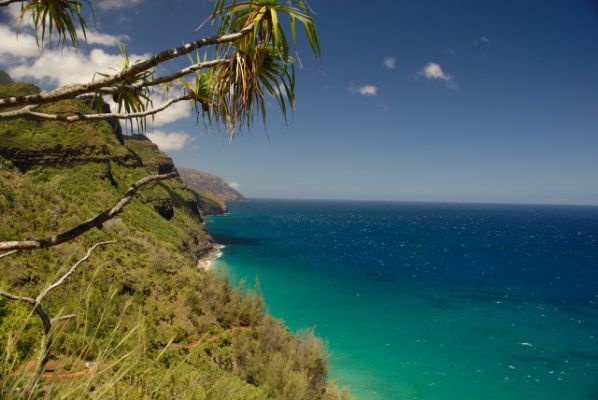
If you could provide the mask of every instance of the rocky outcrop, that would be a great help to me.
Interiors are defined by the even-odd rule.
[[[93,163],[97,163],[108,164],[112,161],[124,166],[133,167],[138,167],[142,165],[140,159],[133,154],[127,153],[116,155],[112,154],[107,145],[98,145],[100,146],[82,144],[77,146],[64,146],[60,144],[56,144],[38,149],[35,148],[14,146],[4,144],[0,144],[0,157],[11,161],[20,171],[25,171],[37,166],[48,167],[57,167],[64,168],[82,164]]]

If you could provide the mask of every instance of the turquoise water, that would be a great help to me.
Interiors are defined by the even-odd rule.
[[[361,400],[404,399],[544,399],[598,399],[598,208],[573,207],[521,206],[259,200],[230,204],[230,216],[212,218],[207,228],[225,247],[223,257],[215,263],[217,269],[227,271],[234,281],[244,278],[253,283],[257,276],[270,313],[284,320],[292,330],[311,326],[329,345],[332,376]]]

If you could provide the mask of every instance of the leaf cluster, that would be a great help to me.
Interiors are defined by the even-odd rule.
[[[147,88],[139,88],[134,85],[148,80],[154,76],[154,70],[145,70],[121,81],[117,87],[118,90],[112,95],[112,101],[118,105],[118,114],[124,111],[128,114],[142,112],[148,109],[153,103],[150,92]],[[119,44],[119,48],[121,55],[121,66],[113,68],[114,73],[118,73],[129,68],[134,64],[131,60],[124,44]],[[136,122],[139,131],[144,131],[147,126],[147,117],[141,117],[129,121],[131,130],[133,130],[133,123]],[[104,103],[101,100],[101,92],[95,96],[99,97],[95,104],[100,105]],[[98,75],[105,78],[113,74],[99,72]]]
[[[73,46],[78,47],[79,40],[76,23],[78,23],[86,40],[86,22],[82,12],[83,1],[77,0],[34,0],[22,5],[18,26],[20,27],[25,17],[30,14],[34,25],[38,47],[42,48],[46,37],[46,32],[50,38],[55,31],[58,37],[58,43],[61,44],[68,38]],[[90,4],[87,0],[84,2]]]
[[[286,122],[289,111],[295,108],[295,58],[290,55],[290,45],[296,41],[296,30],[297,20],[302,25],[314,56],[318,58],[320,51],[320,43],[314,26],[312,13],[306,3],[300,0],[285,2],[274,0],[234,1],[229,4],[223,0],[217,0],[211,18],[213,24],[218,24],[217,30],[221,36],[233,32],[248,32],[238,40],[218,46],[215,55],[225,58],[225,62],[204,71],[196,71],[194,80],[181,79],[181,84],[186,93],[192,95],[196,102],[202,103],[201,114],[208,119],[209,124],[215,123],[224,125],[233,136],[243,126],[252,127],[253,117],[257,113],[265,122],[269,96],[275,99]],[[284,15],[288,17],[291,41],[288,40],[281,22]],[[195,60],[191,59],[192,63],[201,59],[198,54]]]

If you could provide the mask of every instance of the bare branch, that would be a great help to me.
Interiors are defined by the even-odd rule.
[[[8,299],[13,300],[26,302],[30,304],[35,305],[35,299],[27,297],[22,296],[14,295],[10,293],[0,290],[0,295]]]
[[[52,324],[56,323],[56,322],[68,320],[75,318],[76,318],[77,315],[75,314],[68,314],[70,315],[66,315],[52,318],[51,320]]]
[[[17,250],[13,250],[2,254],[0,254],[0,259],[5,258],[3,257],[7,257],[19,251]]]
[[[52,247],[71,240],[85,233],[95,227],[101,227],[101,225],[121,212],[124,207],[130,202],[141,187],[153,182],[173,178],[179,175],[177,171],[166,174],[148,176],[134,183],[127,191],[124,196],[115,205],[67,231],[45,239],[0,242],[0,251],[25,250],[29,250]]]
[[[144,111],[143,112],[118,114],[114,113],[86,114],[73,114],[67,115],[53,114],[37,112],[32,110],[33,106],[27,106],[17,110],[9,111],[4,113],[0,113],[0,121],[5,120],[9,120],[22,118],[34,120],[44,120],[64,122],[73,122],[99,120],[103,120],[115,118],[125,120],[147,117],[158,113],[181,101],[191,100],[193,96],[187,95],[175,99],[171,99],[162,105],[153,109]]]
[[[164,83],[171,82],[177,79],[192,73],[201,69],[207,68],[215,66],[229,62],[229,59],[217,59],[198,63],[189,66],[169,75],[161,77],[148,81],[141,82],[138,87],[149,87],[158,85]]]
[[[105,94],[113,94],[125,91],[130,91],[139,90],[143,88],[155,86],[165,83],[171,82],[199,70],[231,62],[227,59],[216,59],[193,64],[169,75],[163,76],[152,80],[148,80],[129,85],[123,85],[101,88],[98,91]]]
[[[80,265],[88,260],[95,249],[101,246],[116,243],[114,239],[113,241],[109,241],[103,242],[98,243],[89,248],[85,256],[79,260],[61,277],[55,282],[49,286],[44,289],[38,296],[35,301],[39,305],[45,297],[49,294],[49,292],[62,285],[65,283],[69,276],[73,274]]]
[[[232,33],[220,36],[216,36],[204,38],[182,45],[182,46],[162,51],[142,61],[138,62],[116,74],[87,83],[81,84],[67,85],[48,92],[43,92],[38,94],[22,96],[16,96],[0,99],[0,110],[8,108],[29,105],[38,105],[76,97],[80,95],[99,91],[100,89],[120,84],[130,79],[141,72],[146,71],[164,62],[190,53],[200,48],[207,46],[233,42],[241,38],[253,30],[253,24],[250,24],[238,32]]]

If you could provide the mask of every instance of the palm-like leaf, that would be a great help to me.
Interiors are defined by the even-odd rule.
[[[78,23],[86,40],[86,23],[84,18],[81,13],[83,1],[77,0],[32,0],[22,6],[18,26],[19,28],[25,16],[30,13],[34,24],[38,46],[42,48],[47,33],[50,38],[55,30],[58,36],[58,44],[62,43],[68,37],[74,47],[78,47],[78,37],[76,23]],[[87,0],[86,3],[90,4]]]
[[[191,97],[192,105],[193,109],[198,113],[208,117],[210,124],[212,121],[212,114],[210,110],[213,105],[214,93],[214,76],[215,68],[207,68],[205,71],[198,70],[194,72],[194,75],[192,80],[181,78],[178,82],[184,94]],[[199,64],[202,60],[198,52],[195,61],[191,55],[189,55],[190,64]],[[166,94],[168,91],[168,86],[166,89]],[[207,59],[204,56],[204,61]]]
[[[288,53],[289,45],[280,22],[280,14],[286,14],[289,18],[292,40],[296,40],[296,21],[300,22],[304,27],[306,35],[314,55],[318,56],[320,51],[320,43],[314,26],[312,14],[306,2],[302,0],[292,0],[288,1],[270,0],[234,1],[226,6],[226,0],[216,0],[212,16],[212,22],[220,21],[219,30],[221,34],[240,30],[253,25],[253,33],[242,38],[236,45],[239,49],[248,50],[256,43],[266,43],[270,42],[273,46],[282,51],[285,57]]]
[[[214,97],[211,102],[211,115],[218,122],[225,124],[230,133],[234,134],[242,125],[251,126],[255,112],[266,118],[267,95],[274,97],[285,119],[290,109],[294,108],[295,88],[294,59],[289,56],[289,42],[281,24],[282,16],[286,14],[289,20],[292,42],[296,40],[296,24],[298,20],[303,26],[314,56],[319,56],[320,46],[310,10],[306,3],[301,0],[282,1],[271,0],[234,1],[227,5],[224,0],[216,0],[211,22],[219,21],[219,33],[223,34],[247,29],[251,31],[235,42],[220,47],[217,51],[228,56],[228,63],[215,67],[213,78],[213,89]]]
[[[138,89],[135,85],[139,83],[150,79],[153,75],[153,70],[145,70],[121,82],[120,87],[125,88],[114,93],[113,100],[118,106],[118,111],[120,114],[123,110],[128,114],[142,112],[146,110],[153,103],[148,89]],[[122,65],[118,68],[112,68],[117,73],[128,68],[132,65],[130,58],[124,45],[119,44],[122,60]],[[137,124],[137,128],[141,131],[145,130],[147,125],[146,121],[146,117],[135,118]],[[97,73],[103,77],[113,76],[110,73]],[[133,120],[130,121],[131,130],[133,130]]]

